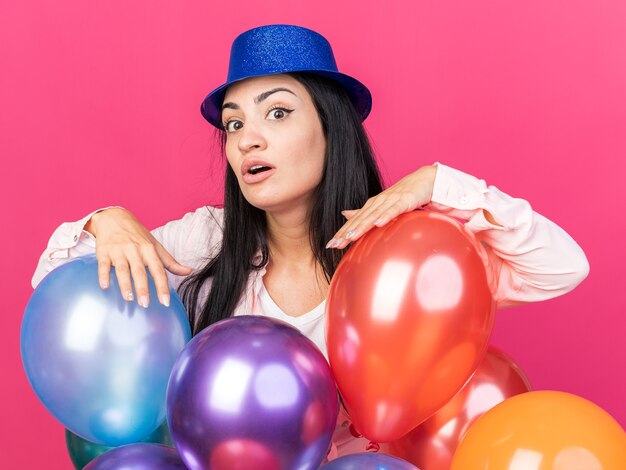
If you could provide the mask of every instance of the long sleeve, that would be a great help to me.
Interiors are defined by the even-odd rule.
[[[496,281],[494,295],[498,308],[519,303],[546,300],[567,293],[576,287],[588,275],[589,265],[583,250],[561,227],[534,211],[526,200],[509,196],[494,186],[487,186],[485,181],[439,163],[435,163],[438,167],[431,202],[425,208],[452,216],[463,221],[467,230],[473,233],[486,249],[486,266],[493,271]],[[485,211],[489,213],[498,225],[488,222]]]
[[[95,237],[84,229],[84,227],[92,216],[98,212],[106,209],[109,207],[96,210],[77,221],[63,223],[55,230],[49,240],[46,248],[39,258],[38,264],[31,280],[32,287],[36,288],[41,281],[50,271],[74,258],[88,254],[95,253]]]
[[[187,213],[180,219],[172,221],[151,231],[152,234],[177,261],[194,269],[199,269],[209,258],[215,254],[222,240],[223,210],[207,206],[203,206],[195,211]],[[47,247],[41,255],[31,283],[34,289],[51,270],[77,257],[88,254],[95,253],[96,238],[83,228],[92,215],[103,209],[99,209],[77,221],[63,223],[54,231],[48,243]],[[184,277],[174,275],[166,270],[170,286],[176,289]]]

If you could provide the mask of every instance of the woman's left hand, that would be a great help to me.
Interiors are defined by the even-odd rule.
[[[326,248],[342,249],[375,226],[383,226],[391,220],[403,213],[408,212],[428,204],[431,200],[437,168],[436,165],[425,166],[406,176],[396,183],[379,194],[368,199],[366,203],[361,209],[341,211],[348,220],[327,244]]]

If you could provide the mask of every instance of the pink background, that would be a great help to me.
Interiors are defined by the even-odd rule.
[[[19,329],[23,310],[31,293],[30,280],[38,258],[54,228],[63,221],[75,220],[101,205],[118,204],[128,207],[150,228],[206,203],[220,202],[222,163],[216,160],[211,128],[199,115],[201,98],[225,79],[230,43],[237,33],[262,24],[283,22],[300,24],[318,30],[332,42],[340,69],[361,79],[374,93],[373,111],[366,124],[380,157],[388,183],[425,164],[439,161],[485,179],[507,193],[528,199],[536,210],[565,228],[587,252],[592,273],[578,289],[562,298],[499,312],[493,343],[516,358],[537,389],[565,390],[592,400],[626,425],[626,328],[623,273],[626,221],[614,208],[623,199],[626,147],[626,3],[621,0],[433,1],[295,1],[283,0],[220,2],[198,1],[61,1],[25,0],[0,4],[0,150],[5,167],[0,186],[3,215],[8,225],[0,232],[6,258],[2,285],[2,385],[0,389],[0,467],[70,469],[62,428],[37,400],[25,377],[19,355]]]

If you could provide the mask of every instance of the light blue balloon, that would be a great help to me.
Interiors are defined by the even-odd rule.
[[[155,284],[149,275],[150,305],[146,310],[135,302],[126,302],[122,298],[113,268],[109,288],[103,291],[99,286],[96,257],[91,255],[72,260],[49,273],[33,293],[26,308],[21,327],[21,355],[25,370],[32,387],[46,408],[70,431],[92,442],[108,446],[118,446],[139,441],[153,432],[166,419],[166,392],[169,376],[174,363],[191,336],[187,315],[178,295],[170,288],[171,306],[166,308],[158,302]]]
[[[408,462],[399,458],[380,453],[357,453],[341,457],[321,466],[319,470],[419,470],[415,466]]]

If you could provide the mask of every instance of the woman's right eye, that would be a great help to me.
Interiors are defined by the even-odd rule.
[[[224,125],[226,132],[233,132],[239,129],[243,126],[243,122],[236,120],[228,120]]]

